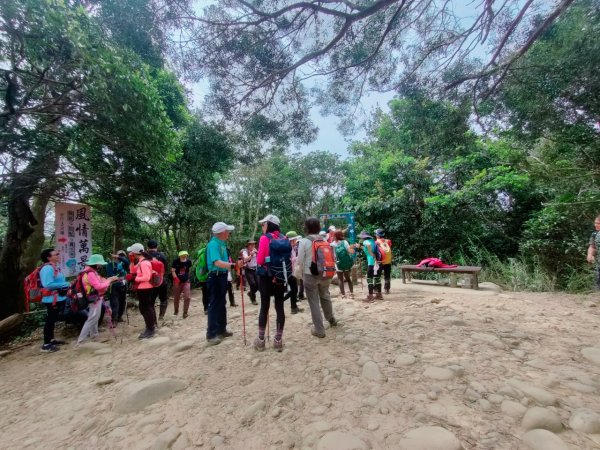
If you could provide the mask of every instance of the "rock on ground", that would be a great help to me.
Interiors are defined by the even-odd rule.
[[[244,424],[251,422],[258,413],[264,411],[266,408],[266,402],[263,400],[259,400],[245,410],[242,416],[241,422]]]
[[[569,450],[569,447],[555,434],[547,430],[541,429],[536,429],[527,432],[523,437],[523,442],[527,445],[530,450]]]
[[[371,447],[359,438],[346,432],[334,431],[326,434],[320,439],[317,445],[317,450],[367,450]]]
[[[581,352],[584,357],[593,363],[597,365],[600,365],[600,348],[591,347],[587,347],[582,349]]]
[[[519,390],[529,397],[536,401],[538,403],[545,406],[551,406],[557,403],[557,399],[553,394],[542,388],[537,387],[516,379],[508,379],[508,384]]]
[[[457,375],[455,372],[447,368],[432,367],[428,367],[423,374],[425,377],[437,380],[448,380],[453,378]]]
[[[525,430],[544,429],[553,432],[558,432],[562,431],[562,424],[558,415],[549,409],[538,407],[534,407],[527,410],[521,422],[522,426]]]
[[[115,412],[124,413],[128,413],[140,411],[152,404],[161,400],[171,397],[173,393],[177,392],[184,389],[186,385],[182,380],[165,378],[156,379],[134,382],[124,387],[120,394],[116,398],[114,405]]]
[[[170,448],[175,442],[178,438],[182,432],[178,428],[174,427],[170,427],[165,431],[158,436],[153,446],[153,450],[166,450]]]
[[[459,440],[449,431],[441,427],[431,426],[427,426],[411,430],[404,435],[403,439],[399,442],[398,447],[401,450],[460,450],[463,448]]]
[[[364,365],[362,371],[362,377],[368,380],[374,381],[380,383],[386,381],[386,377],[382,373],[378,365],[373,361],[367,361]]]
[[[514,418],[519,419],[524,415],[527,409],[525,406],[520,403],[510,400],[504,400],[501,405],[501,411],[505,414],[509,416]]]
[[[569,421],[569,426],[574,430],[586,433],[593,434],[600,433],[600,415],[594,411],[586,408],[582,408],[575,411],[572,415]]]

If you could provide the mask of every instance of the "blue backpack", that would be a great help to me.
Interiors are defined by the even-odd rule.
[[[280,235],[278,239],[274,237],[270,232],[265,235],[269,238],[269,256],[270,260],[267,264],[267,272],[260,271],[259,274],[265,274],[273,277],[273,281],[277,284],[282,284],[287,285],[289,280],[292,275],[292,268],[291,259],[292,245],[288,238]]]

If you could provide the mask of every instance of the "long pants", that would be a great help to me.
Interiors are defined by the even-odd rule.
[[[259,316],[259,335],[266,327],[270,305],[270,299],[272,295],[274,298],[274,304],[276,312],[276,336],[281,337],[285,323],[284,300],[284,285],[273,283],[273,278],[269,276],[258,276],[258,284],[261,302]]]
[[[155,289],[138,289],[137,292],[138,299],[140,312],[143,316],[146,328],[146,331],[154,331],[156,322],[156,314],[154,306],[153,291]]]
[[[244,281],[248,283],[249,289],[249,296],[252,302],[256,302],[256,292],[258,292],[258,284],[256,270],[247,268],[243,271],[245,272],[245,277]]]
[[[207,282],[207,289],[209,301],[208,310],[208,314],[207,339],[212,339],[225,332],[227,323],[226,300],[227,291],[228,287],[227,272],[214,272],[209,275]]]
[[[349,270],[347,271],[339,271],[338,270],[337,275],[339,282],[339,288],[342,295],[345,295],[344,279],[347,281],[350,293],[352,294],[353,292],[353,286],[351,278],[351,271]]]
[[[188,282],[184,282],[174,283],[173,287],[174,303],[174,314],[178,316],[179,310],[180,298],[182,294],[184,299],[183,308],[183,314],[187,315],[190,303],[191,297],[191,284],[188,280]]]
[[[168,286],[165,280],[162,285],[158,287],[152,289],[151,292],[152,297],[151,297],[153,306],[155,304],[157,297],[160,301],[159,317],[163,317],[167,309],[168,303]]]
[[[390,290],[391,280],[391,264],[382,264],[381,266],[384,278],[384,288],[387,292],[388,291]]]
[[[78,339],[77,344],[81,343],[88,336],[93,338],[98,336],[98,324],[101,312],[102,306],[102,300],[100,299],[93,303],[89,304],[88,311],[88,316],[86,321],[83,326]]]
[[[47,316],[46,321],[44,325],[44,344],[50,344],[54,338],[54,334],[55,324],[58,321],[61,310],[65,307],[63,302],[58,302],[54,305],[51,303],[46,303],[47,311]]]
[[[299,299],[303,299],[304,297],[304,283],[302,279],[301,279],[299,280],[298,281],[299,288],[298,297]]]
[[[313,325],[317,334],[325,334],[325,330],[323,322],[323,314],[326,320],[331,321],[334,317],[332,305],[329,289],[331,280],[322,276],[309,274],[304,273],[304,286],[308,303],[310,308]]]
[[[200,282],[200,286],[202,294],[202,301],[204,309],[204,312],[207,313],[209,304],[209,300],[207,286],[207,281],[205,282]]]
[[[600,266],[598,266],[598,268],[596,270],[596,288],[599,292],[600,290]]]
[[[112,283],[111,290],[109,300],[112,312],[112,316],[113,324],[117,319],[121,319],[125,312],[126,306],[126,286],[119,282],[120,283]]]
[[[382,269],[380,265],[376,273],[374,270],[374,265],[369,265],[367,271],[367,279],[368,291],[371,296],[375,292],[381,293],[381,275]]]
[[[298,309],[297,308],[298,286],[298,281],[295,276],[291,276],[288,280],[288,285],[289,289],[284,296],[284,300],[289,298],[291,303],[292,310]]]
[[[234,297],[233,288],[232,282],[228,281],[227,288],[228,296],[231,307],[235,305],[235,301]]]

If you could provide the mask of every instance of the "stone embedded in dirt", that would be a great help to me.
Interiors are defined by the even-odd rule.
[[[406,433],[397,445],[400,450],[462,450],[463,448],[459,440],[449,431],[441,427],[433,426],[427,426],[414,429]]]
[[[12,352],[9,350],[3,350],[1,351],[0,352],[0,358],[4,357],[10,354]]]
[[[411,365],[415,363],[417,359],[413,355],[405,353],[401,353],[396,356],[394,361],[396,365],[405,366]]]
[[[367,450],[371,447],[358,437],[346,432],[334,431],[325,434],[319,441],[317,445],[317,450]]]
[[[174,346],[173,350],[176,354],[178,352],[182,352],[189,349],[193,347],[195,343],[192,341],[186,341],[178,343]]]
[[[153,425],[161,422],[163,418],[163,414],[150,414],[152,415],[147,415],[140,419],[136,426],[141,429],[148,425]]]
[[[593,363],[597,365],[600,365],[600,348],[591,347],[587,347],[582,349],[581,352],[584,357]]]
[[[153,446],[153,450],[166,450],[170,448],[175,442],[181,434],[181,430],[176,427],[170,427],[165,431],[160,434],[157,438]]]
[[[495,394],[489,394],[487,398],[491,403],[496,404],[501,404],[504,399],[505,398],[501,395]]]
[[[124,387],[119,395],[117,395],[114,405],[114,409],[120,413],[128,413],[140,411],[152,404],[170,397],[176,392],[185,389],[186,385],[184,381],[178,379],[160,378],[131,383]]]
[[[387,379],[382,373],[379,367],[374,361],[369,361],[364,364],[362,371],[362,377],[369,380],[381,383],[386,381]]]
[[[438,399],[438,395],[437,393],[433,391],[429,391],[427,394],[427,398],[429,398],[431,400],[436,400]]]
[[[438,298],[437,297],[432,299],[431,298],[430,302],[436,304],[438,304],[444,299]]]
[[[178,439],[174,443],[171,448],[173,450],[186,450],[192,447],[185,432],[182,432]]]
[[[363,366],[365,364],[370,361],[372,361],[372,358],[369,356],[363,354],[363,355],[359,357],[358,364],[359,366]]]
[[[437,380],[449,380],[455,377],[456,373],[448,368],[432,367],[428,367],[423,374],[425,377]]]
[[[581,408],[573,412],[569,421],[569,426],[574,430],[590,434],[596,434],[600,433],[600,415],[594,411],[586,408]]]
[[[563,428],[561,421],[558,415],[552,411],[548,409],[536,406],[527,410],[522,420],[521,425],[525,430],[544,429],[553,432],[561,432]]]
[[[556,404],[557,400],[553,394],[542,388],[536,387],[524,382],[517,379],[508,379],[508,384],[522,392],[527,396],[531,398],[541,405],[546,406],[551,406]]]
[[[474,390],[468,387],[464,393],[464,395],[465,399],[471,402],[475,402],[479,400],[481,396],[479,393]]]
[[[585,384],[578,382],[572,381],[574,382],[568,382],[564,383],[566,387],[568,387],[576,391],[583,393],[593,393],[597,391],[596,387]]]
[[[504,345],[497,336],[485,333],[472,333],[471,336],[472,339],[483,342],[493,347],[498,348],[504,348]]]
[[[359,336],[354,334],[348,334],[343,337],[343,342],[349,344],[355,343],[359,341]]]
[[[109,348],[105,348],[99,349],[93,352],[93,354],[97,356],[100,355],[106,355],[112,353],[112,348],[108,347]]]
[[[113,381],[115,381],[113,377],[105,377],[99,379],[94,383],[99,386],[110,384],[115,382]]]
[[[530,450],[569,450],[569,447],[555,434],[547,430],[541,429],[537,429],[526,432],[523,438],[523,442],[527,445]]]
[[[487,390],[482,384],[476,381],[472,381],[471,383],[470,381],[469,387],[475,391],[480,394],[483,394],[488,391]]]
[[[584,301],[582,304],[582,306],[587,307],[597,307],[597,304],[595,302],[591,301]]]
[[[501,411],[505,414],[516,419],[520,419],[525,413],[527,409],[525,406],[520,403],[510,400],[504,400],[501,405]]]
[[[485,412],[492,410],[492,404],[487,400],[482,398],[478,400],[479,405],[482,411],[487,411]]]
[[[257,414],[263,412],[266,408],[266,403],[264,400],[260,400],[255,403],[246,409],[242,415],[241,421],[243,425],[251,422]]]
[[[377,401],[374,406],[376,406],[380,402],[383,407],[396,411],[401,411],[405,403],[405,401],[397,394],[392,392],[387,394],[381,398],[381,402]],[[373,396],[376,400],[378,398]]]
[[[219,435],[215,435],[211,440],[211,444],[213,448],[217,448],[223,446],[225,443],[225,438]]]
[[[453,371],[456,375],[457,376],[461,377],[464,373],[464,367],[463,367],[459,365],[449,365],[451,366],[447,366],[447,368]]]

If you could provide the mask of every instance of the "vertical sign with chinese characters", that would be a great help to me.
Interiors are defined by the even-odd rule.
[[[56,247],[60,253],[60,268],[64,275],[68,277],[77,275],[85,266],[92,252],[91,227],[91,211],[90,207],[86,205],[67,203],[57,203],[55,205],[55,223]]]

